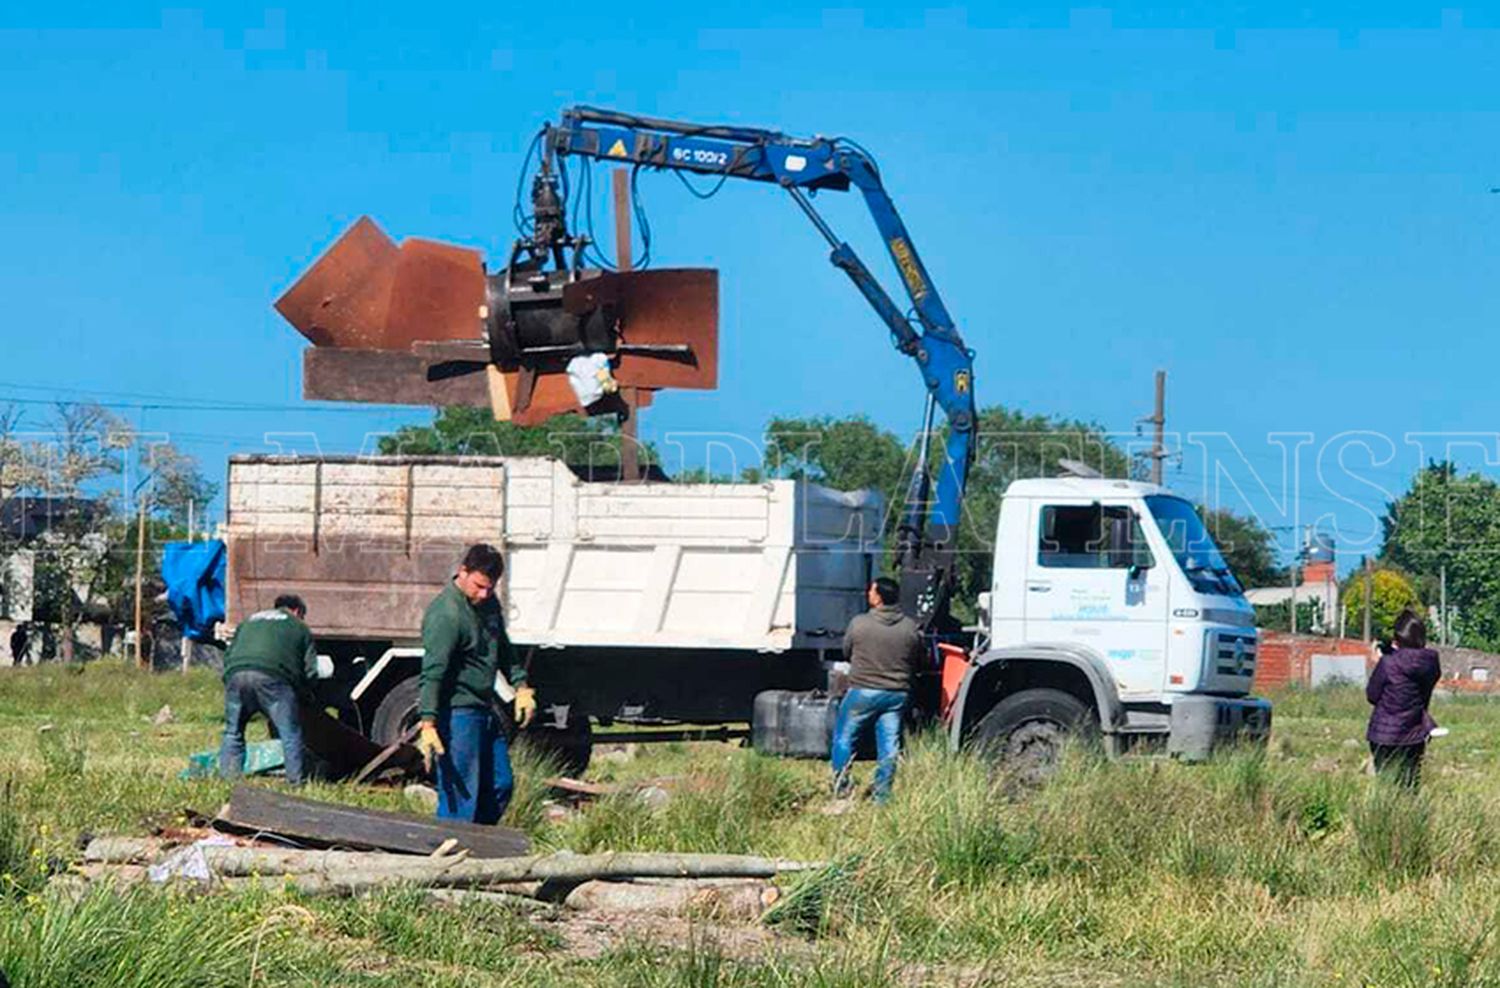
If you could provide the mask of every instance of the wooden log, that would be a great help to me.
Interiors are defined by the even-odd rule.
[[[769,878],[783,873],[816,869],[820,864],[738,855],[642,853],[620,852],[590,855],[559,854],[497,859],[447,857],[438,859],[386,853],[204,845],[201,849],[208,866],[221,877],[281,876],[324,879],[353,888],[405,882],[435,887],[483,887],[515,882],[554,881],[582,882],[604,878]],[[98,839],[85,854],[95,861],[136,862],[139,857],[129,843]]]
[[[572,910],[678,916],[700,916],[726,920],[755,920],[776,900],[775,887],[759,880],[715,881],[690,880],[663,884],[647,884],[634,882],[588,881],[577,885],[563,900],[565,906]]]
[[[472,858],[503,858],[526,854],[530,843],[524,832],[510,828],[482,826],[407,814],[357,808],[286,795],[258,786],[239,785],[233,792],[229,803],[221,812],[214,825],[232,832],[277,834],[317,846],[339,846],[429,855],[451,839],[457,841],[456,849],[466,850]]]
[[[164,842],[155,838],[109,837],[100,837],[92,839],[84,850],[84,862],[120,864],[154,863],[168,848]]]

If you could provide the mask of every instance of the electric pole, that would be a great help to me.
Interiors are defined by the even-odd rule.
[[[1366,642],[1372,641],[1372,605],[1373,601],[1372,578],[1373,570],[1372,561],[1366,555],[1363,559],[1363,587],[1364,591],[1363,608],[1363,637]]]
[[[1163,465],[1166,455],[1164,440],[1165,412],[1165,389],[1166,373],[1163,369],[1155,372],[1155,395],[1153,415],[1143,421],[1152,424],[1154,429],[1153,445],[1148,456],[1151,462],[1150,473],[1151,482],[1159,486],[1163,484]]]

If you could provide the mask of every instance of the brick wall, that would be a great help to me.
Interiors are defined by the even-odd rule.
[[[1360,639],[1334,638],[1261,630],[1253,690],[1260,692],[1293,683],[1307,686],[1311,681],[1311,660],[1314,655],[1369,655],[1369,644]],[[1500,655],[1456,647],[1438,647],[1443,677],[1439,688],[1465,692],[1500,692]],[[1367,669],[1374,666],[1367,660]]]
[[[1369,655],[1369,644],[1359,639],[1336,638],[1262,630],[1257,654],[1254,690],[1259,692],[1293,683],[1305,685],[1311,682],[1311,660],[1314,655]]]

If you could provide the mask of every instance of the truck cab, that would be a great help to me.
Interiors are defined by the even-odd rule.
[[[993,584],[982,612],[984,638],[971,657],[952,703],[950,726],[954,743],[1003,748],[1008,755],[1051,757],[1061,736],[1080,730],[1098,733],[1112,752],[1144,739],[1162,739],[1173,754],[1201,758],[1216,745],[1235,739],[1264,740],[1270,729],[1270,704],[1250,697],[1258,640],[1252,607],[1191,503],[1157,485],[1111,479],[1066,477],[1015,481],[1006,491],[997,525]]]

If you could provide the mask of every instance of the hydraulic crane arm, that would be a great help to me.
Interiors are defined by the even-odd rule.
[[[566,109],[559,123],[545,128],[542,172],[533,194],[536,224],[530,249],[534,257],[561,256],[543,237],[555,237],[561,226],[546,219],[555,214],[555,179],[550,176],[552,159],[573,156],[652,169],[668,169],[714,177],[774,183],[784,188],[829,244],[832,264],[843,270],[886,325],[896,348],[914,359],[929,397],[928,426],[933,404],[942,409],[948,423],[944,463],[938,469],[936,497],[928,498],[928,427],[903,514],[898,549],[902,574],[903,606],[926,622],[944,622],[953,572],[953,558],[967,476],[974,449],[975,416],[972,352],[968,350],[922,261],[871,157],[854,142],[836,138],[799,139],[766,129],[688,124],[584,107]],[[819,190],[843,191],[858,188],[901,279],[914,321],[897,305],[848,243],[839,238],[815,207],[810,197]]]

